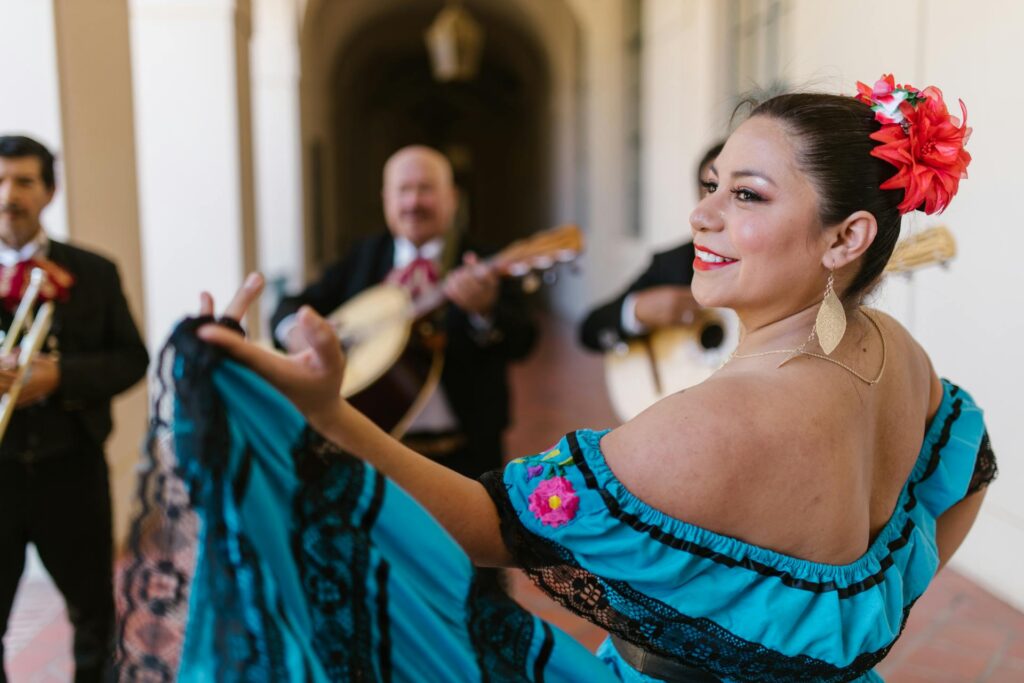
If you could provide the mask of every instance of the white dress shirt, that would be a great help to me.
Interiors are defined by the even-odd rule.
[[[19,249],[12,248],[0,239],[0,266],[11,267],[28,260],[36,256],[45,257],[48,252],[49,240],[44,230],[39,230],[35,237],[24,245]]]

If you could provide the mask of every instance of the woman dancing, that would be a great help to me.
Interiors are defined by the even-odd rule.
[[[165,658],[138,644],[146,623],[156,621],[143,575],[193,572],[177,555],[141,554],[127,575],[121,672],[177,671],[182,679],[353,680],[867,681],[899,635],[913,604],[967,535],[996,467],[980,411],[967,392],[937,377],[925,352],[895,320],[860,304],[879,279],[898,238],[902,213],[942,211],[955,193],[970,157],[963,147],[970,129],[949,114],[938,90],[898,86],[887,76],[855,97],[792,93],[767,100],[731,135],[712,169],[706,194],[690,217],[697,254],[692,292],[702,306],[734,308],[743,324],[738,351],[705,383],[664,399],[617,430],[572,432],[543,453],[520,459],[476,482],[409,451],[338,397],[345,363],[332,328],[308,308],[298,318],[312,349],[292,357],[274,356],[228,326],[210,324],[214,303],[204,294],[201,319],[183,323],[169,344],[176,395],[173,419],[174,466],[189,490],[186,508],[198,510],[201,532],[189,598],[165,596],[157,611],[188,614],[181,652]],[[474,591],[472,565],[522,568],[544,592],[611,634],[595,656],[514,604]],[[223,315],[239,320],[263,286],[251,275]],[[135,546],[147,545],[142,516]]]

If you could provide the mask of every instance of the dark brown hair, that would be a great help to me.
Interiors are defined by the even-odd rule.
[[[0,136],[0,157],[8,158],[33,157],[39,159],[41,171],[41,178],[48,189],[55,190],[55,173],[54,169],[55,159],[53,154],[43,145],[34,139],[24,136]]]
[[[878,225],[877,235],[863,256],[860,269],[843,296],[847,302],[857,301],[872,288],[883,272],[899,237],[902,216],[897,208],[903,197],[903,190],[881,190],[880,185],[897,171],[892,165],[869,155],[878,143],[868,137],[880,128],[870,107],[850,97],[826,94],[799,93],[776,96],[756,106],[750,115],[770,117],[782,123],[798,140],[796,145],[797,163],[816,188],[819,202],[818,213],[823,226],[834,225],[861,209],[874,215]]]

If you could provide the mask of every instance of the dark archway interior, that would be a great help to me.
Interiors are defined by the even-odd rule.
[[[333,76],[332,113],[336,136],[337,188],[324,188],[337,194],[339,234],[325,241],[343,252],[351,240],[384,228],[380,191],[382,166],[392,151],[411,143],[429,144],[447,154],[453,163],[462,198],[459,223],[475,244],[497,247],[544,228],[549,211],[548,122],[550,81],[540,49],[519,27],[486,12],[485,8],[469,3],[465,5],[486,32],[480,73],[472,82],[440,83],[432,77],[423,33],[441,7],[440,3],[411,3],[398,12],[381,15],[359,30],[355,39],[339,50]],[[327,261],[337,254],[321,254]]]

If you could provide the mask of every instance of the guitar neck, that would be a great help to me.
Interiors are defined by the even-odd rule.
[[[514,276],[522,276],[534,270],[546,270],[557,264],[574,260],[583,248],[582,232],[578,226],[571,224],[566,224],[524,239],[517,240],[496,254],[479,262],[480,266],[501,277]],[[415,319],[425,316],[442,305],[448,300],[443,291],[447,277],[436,286],[420,294],[410,311],[410,318]]]

